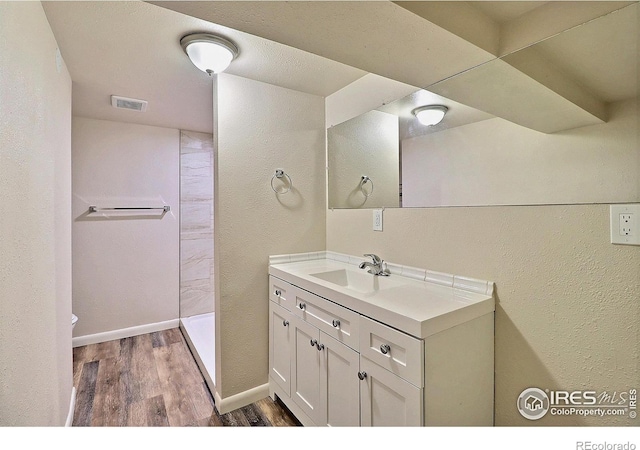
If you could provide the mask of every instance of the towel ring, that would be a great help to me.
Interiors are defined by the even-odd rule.
[[[276,169],[275,173],[272,178],[271,181],[271,189],[277,194],[284,194],[290,191],[292,186],[292,182],[291,177],[287,174],[281,169]],[[278,191],[274,186],[274,179],[278,178],[279,179],[284,178],[282,177],[286,177],[288,180],[288,187],[287,189],[282,191]]]
[[[373,192],[374,187],[373,185],[373,181],[367,176],[363,175],[361,179],[360,186],[360,188],[365,198],[368,198]],[[364,186],[367,182],[371,184],[371,188],[369,192],[364,188]]]

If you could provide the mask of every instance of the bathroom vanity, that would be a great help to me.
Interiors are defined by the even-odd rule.
[[[493,426],[494,386],[494,284],[489,282],[387,263],[390,276],[375,276],[357,267],[365,258],[326,252],[271,256],[269,267],[269,389],[272,399],[279,398],[305,426]]]

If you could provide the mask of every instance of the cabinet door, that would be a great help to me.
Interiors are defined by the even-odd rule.
[[[291,373],[291,320],[292,314],[285,309],[270,301],[269,304],[269,315],[270,319],[269,328],[269,356],[270,378],[289,396],[291,383],[290,377]]]
[[[315,424],[322,424],[326,413],[326,403],[320,398],[320,376],[322,351],[318,351],[317,346],[312,344],[318,341],[320,333],[318,329],[293,315],[291,319],[293,338],[291,349],[291,398]]]
[[[321,372],[321,396],[326,400],[326,416],[321,424],[331,426],[360,426],[360,398],[358,373],[359,369],[359,354],[355,351],[324,333],[320,331],[320,341],[323,346],[322,353],[323,354]]]
[[[361,426],[422,426],[423,396],[423,389],[417,387],[372,362],[366,358],[361,356],[360,361],[360,371],[366,373],[364,380],[360,382],[361,410]]]

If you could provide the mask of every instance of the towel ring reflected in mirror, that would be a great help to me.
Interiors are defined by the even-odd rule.
[[[365,198],[367,198],[373,193],[374,185],[373,187],[373,182],[368,176],[364,175],[363,175],[360,182],[360,188]],[[365,188],[365,184],[370,184],[370,189],[367,193],[367,189]]]

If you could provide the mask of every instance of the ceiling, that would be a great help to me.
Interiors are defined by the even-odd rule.
[[[181,36],[193,32],[209,32],[218,33],[235,42],[241,53],[226,72],[258,81],[325,97],[366,74],[364,71],[288,46],[140,1],[45,1],[43,6],[73,81],[73,114],[77,116],[212,133],[213,126],[212,79],[193,66],[179,44]],[[111,94],[148,101],[148,111],[143,113],[112,108],[110,101]]]
[[[640,20],[638,4],[618,12],[607,15],[536,44],[532,49],[542,55],[546,61],[590,92],[596,98],[605,102],[613,102],[635,97],[638,93],[638,56],[639,50],[638,31]]]
[[[80,116],[207,132],[212,132],[212,96],[211,79],[192,65],[179,45],[180,37],[192,32],[214,32],[232,40],[240,47],[240,55],[226,71],[231,74],[320,96],[327,96],[370,73],[415,86],[426,88],[475,66],[481,66],[507,51],[524,47],[621,8],[633,2],[431,1],[424,2],[354,1],[158,1],[91,1],[81,2],[46,1],[43,5],[73,81],[73,113]],[[516,88],[520,92],[532,92],[566,116],[575,109],[578,122],[567,121],[567,127],[575,126],[583,116],[594,116],[584,105],[605,103],[637,95],[637,67],[627,61],[637,61],[637,22],[632,19],[616,34],[602,30],[595,41],[603,43],[601,52],[580,45],[587,39],[583,36],[572,37],[566,32],[561,47],[550,46],[551,39],[537,46],[538,55],[554,66],[554,72],[571,78],[570,83],[579,84],[587,99],[579,106],[540,77],[523,73]],[[466,107],[463,98],[452,96],[440,99],[442,103],[455,106],[451,117],[461,124],[484,119],[494,114],[509,120],[520,99],[503,109],[490,104],[492,97]],[[109,98],[113,94],[150,101],[147,113],[118,110],[111,108]],[[535,129],[535,123],[520,123]]]
[[[461,74],[442,81],[394,102],[377,107],[379,111],[388,112],[400,116],[400,134],[403,139],[429,134],[498,116],[535,130],[551,133],[604,122],[608,119],[607,107],[609,103],[634,98],[638,96],[638,26],[640,17],[638,4],[634,4],[574,27]],[[472,5],[492,16],[492,20],[508,21],[516,20],[549,2],[476,2]],[[426,127],[417,125],[411,113],[413,109],[428,104],[440,104],[449,107],[446,119],[436,126]],[[431,12],[424,8],[420,9],[410,6],[423,14]]]
[[[494,55],[463,38],[393,2],[375,1],[154,1],[150,3],[195,17],[213,22],[303,50],[368,72],[415,86],[423,87],[471,67],[493,59]]]
[[[378,111],[384,112],[395,115],[399,118],[399,135],[401,141],[407,139],[437,132],[496,117],[492,115],[436,94],[427,90],[421,89],[407,96],[390,103],[377,108]],[[447,106],[448,110],[446,115],[446,119],[436,125],[426,127],[422,125],[414,119],[412,111],[416,108],[425,105],[442,105]]]
[[[496,22],[502,24],[513,20],[531,11],[548,3],[547,1],[511,1],[507,2],[503,1],[477,1],[473,3],[474,7],[479,9],[485,14],[491,18]]]
[[[576,26],[462,74],[427,88],[433,92],[534,130],[546,133],[555,133],[589,125],[601,124],[609,120],[609,103],[637,98],[638,92],[638,30],[640,22],[639,5],[635,3]]]

